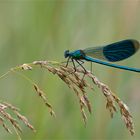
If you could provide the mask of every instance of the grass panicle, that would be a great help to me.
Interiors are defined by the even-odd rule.
[[[120,110],[120,113],[125,124],[127,129],[130,131],[131,135],[135,134],[134,133],[134,129],[133,124],[132,117],[127,106],[114,94],[108,86],[103,83],[95,76],[90,71],[86,71],[86,74],[85,71],[81,68],[77,67],[76,70],[72,67],[71,66],[65,67],[64,63],[60,63],[55,61],[35,61],[33,62],[28,64],[24,64],[11,69],[10,71],[0,77],[1,78],[5,76],[11,72],[13,72],[21,76],[30,82],[33,86],[36,92],[43,101],[48,108],[51,115],[55,117],[55,113],[53,110],[52,105],[48,102],[48,98],[46,97],[46,93],[45,93],[41,90],[37,84],[24,74],[23,75],[22,70],[32,70],[37,67],[46,69],[46,70],[54,75],[56,75],[71,89],[72,89],[78,99],[81,113],[84,122],[86,125],[87,120],[86,109],[90,114],[92,113],[92,109],[90,101],[87,93],[87,89],[91,89],[94,93],[94,86],[97,86],[101,91],[106,99],[106,107],[109,111],[112,119],[114,114],[117,111],[116,106],[117,105]],[[0,112],[3,116],[3,119],[1,116],[0,118],[0,122],[3,126],[7,132],[11,133],[11,130],[6,126],[4,122],[4,117],[5,118],[10,121],[15,128],[19,131],[22,131],[19,125],[18,124],[5,110],[7,108],[11,109],[17,116],[20,120],[22,120],[27,127],[34,131],[34,129],[32,125],[28,122],[27,118],[26,118],[20,114],[18,109],[7,103],[3,103],[0,107]],[[89,80],[92,81],[92,85],[91,82],[89,85]]]
[[[0,123],[3,127],[8,133],[12,134],[12,131],[9,125],[6,124],[9,122],[10,122],[17,134],[18,133],[22,133],[22,130],[20,126],[19,121],[21,121],[29,128],[33,131],[35,131],[34,127],[31,125],[26,117],[20,114],[20,110],[14,106],[6,102],[1,102],[0,105]]]
[[[91,105],[86,92],[86,88],[88,89],[92,89],[93,91],[93,86],[90,85],[86,79],[91,79],[94,85],[96,85],[101,91],[105,97],[106,99],[106,107],[109,111],[112,118],[113,118],[114,113],[117,111],[115,104],[116,103],[120,109],[120,112],[124,121],[126,126],[132,135],[134,134],[134,129],[133,124],[132,117],[129,111],[127,106],[111,91],[109,87],[100,81],[99,81],[97,77],[93,75],[90,71],[85,72],[84,70],[80,68],[76,68],[76,72],[74,72],[74,68],[72,67],[65,67],[64,65],[53,62],[45,61],[36,61],[32,63],[35,65],[40,65],[42,69],[43,68],[45,68],[51,73],[56,75],[65,82],[68,87],[72,89],[78,98],[80,106],[80,108],[84,122],[86,123],[87,119],[87,116],[85,112],[85,108],[87,108],[90,114],[92,111]],[[84,79],[82,79],[81,74],[85,75],[84,76]]]
[[[56,116],[55,113],[52,108],[52,105],[48,102],[44,92],[41,90],[40,89],[36,84],[34,84],[34,88],[35,90],[42,99],[47,107],[48,107],[51,115],[55,117]]]

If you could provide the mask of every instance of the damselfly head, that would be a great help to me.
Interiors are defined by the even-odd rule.
[[[64,56],[66,59],[69,55],[69,50],[65,50],[64,55]]]

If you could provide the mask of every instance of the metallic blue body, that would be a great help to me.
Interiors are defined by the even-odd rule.
[[[96,59],[86,56],[85,55],[85,60],[97,63],[108,66],[121,69],[128,70],[129,71],[140,72],[140,69],[128,67],[126,66],[122,66],[115,64],[109,63],[104,61],[98,60],[100,59]]]

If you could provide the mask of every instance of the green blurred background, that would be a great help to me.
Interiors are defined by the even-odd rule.
[[[99,45],[103,45],[125,39],[132,38],[140,40],[140,0],[56,0],[36,1],[18,0],[0,0],[0,73],[2,74],[14,66],[36,60],[49,60],[64,61],[63,51],[67,49],[72,50]],[[91,139],[100,140],[120,140],[131,139],[135,140],[140,139],[140,113],[139,109],[140,103],[140,83],[139,74],[111,68],[96,64],[94,64],[94,73],[101,81],[105,83],[128,105],[133,116],[136,134],[132,137],[127,130],[123,122],[119,113],[116,113],[113,119],[111,119],[109,113],[105,107],[106,102],[104,97],[97,87],[94,92],[90,91],[89,96],[93,109],[92,115],[88,115],[87,127],[84,126],[80,112],[78,101],[76,97],[70,89],[57,77],[42,69],[24,72],[30,77],[46,92],[48,98],[55,110],[57,117],[55,118],[51,117],[47,109],[43,103],[38,97],[29,83],[25,80],[18,76],[13,74],[0,80],[0,88],[1,100],[8,101],[21,109],[21,113],[27,116],[36,129],[37,133],[34,133],[27,128],[22,124],[23,134],[21,135],[23,140],[29,139],[32,140],[65,140],[87,140]],[[121,62],[118,64],[131,66],[140,68],[140,51],[136,55],[131,58]],[[0,126],[0,140],[9,140],[17,138],[16,134],[14,135],[7,134],[4,129]],[[89,68],[90,64],[85,67]]]

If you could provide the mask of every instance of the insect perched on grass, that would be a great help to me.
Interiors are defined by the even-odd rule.
[[[70,60],[72,61],[75,70],[76,72],[76,68],[75,63],[76,61],[84,70],[86,73],[86,70],[82,64],[85,62],[83,60],[97,63],[108,66],[112,67],[126,70],[136,72],[140,72],[140,69],[128,67],[127,66],[123,66],[111,63],[108,62],[113,62],[120,61],[126,59],[136,53],[140,47],[140,43],[136,40],[130,39],[129,40],[125,40],[114,43],[104,46],[99,47],[95,47],[87,48],[83,50],[78,50],[71,52],[68,51],[70,50],[66,50],[64,53],[65,58],[69,57],[68,58],[66,66],[67,67]],[[104,60],[106,61],[101,61]]]

